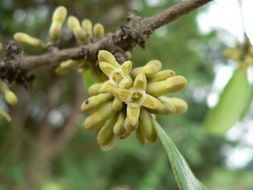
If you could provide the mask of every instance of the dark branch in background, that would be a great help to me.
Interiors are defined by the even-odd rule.
[[[2,62],[0,62],[0,79],[6,79],[10,82],[15,81],[21,83],[26,80],[32,80],[33,76],[28,72],[34,69],[43,66],[55,66],[62,61],[70,59],[83,59],[91,61],[96,61],[97,54],[100,49],[105,49],[111,52],[115,55],[119,62],[123,62],[126,58],[125,53],[123,52],[130,50],[137,45],[144,47],[147,40],[154,30],[173,21],[182,16],[213,0],[186,0],[181,2],[162,12],[150,17],[143,18],[133,14],[127,15],[127,23],[121,26],[114,34],[110,33],[101,38],[100,40],[76,47],[67,49],[59,50],[56,47],[49,52],[41,55],[29,56],[24,55],[22,50],[14,43],[7,44],[6,52],[6,56]],[[11,51],[9,46],[15,46],[16,52]]]

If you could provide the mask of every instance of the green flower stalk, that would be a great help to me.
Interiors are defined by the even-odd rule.
[[[109,148],[118,143],[118,141],[126,139],[134,132],[136,132],[136,137],[140,144],[155,143],[157,139],[157,135],[154,127],[155,119],[154,114],[181,114],[187,111],[187,104],[183,99],[163,96],[169,94],[173,94],[184,89],[187,83],[186,79],[182,76],[177,76],[175,72],[171,70],[160,71],[162,65],[160,61],[156,60],[152,60],[142,67],[139,67],[132,70],[133,63],[129,60],[120,65],[112,54],[105,50],[100,50],[98,54],[98,60],[101,71],[107,76],[108,80],[101,83],[95,83],[87,90],[91,96],[82,104],[81,109],[84,112],[90,114],[85,120],[84,125],[87,130],[92,130],[99,129],[97,137],[98,144],[104,149]]]

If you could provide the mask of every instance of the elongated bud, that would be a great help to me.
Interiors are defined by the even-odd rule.
[[[177,114],[182,114],[186,112],[188,108],[187,102],[184,101],[184,100],[177,98],[171,98],[171,100],[175,107],[176,108],[174,113]]]
[[[18,32],[18,34],[17,32],[14,36],[14,39],[19,42],[22,43],[32,46],[36,47],[45,48],[46,46],[46,44],[41,40],[37,38],[32,37],[29,35],[25,33]]]
[[[11,91],[9,90],[5,92],[4,97],[7,103],[11,105],[16,105],[18,101],[17,96]]]
[[[114,54],[112,54],[108,51],[104,50],[100,50],[98,54],[98,61],[101,62],[106,62],[116,67],[120,67],[120,66],[113,55]]]
[[[153,143],[156,142],[157,138],[157,135],[155,130],[153,126],[152,119],[151,115],[144,109],[142,109],[140,115],[140,120],[139,127],[142,128],[142,131],[144,135],[148,141]]]
[[[65,21],[67,14],[67,10],[64,6],[60,6],[56,8],[53,14],[52,20],[53,22],[62,23]]]
[[[99,38],[101,38],[104,34],[104,26],[102,24],[98,23],[94,25],[93,31],[94,37],[98,39]]]
[[[88,117],[86,119],[84,123],[85,129],[88,130],[94,130],[98,128],[102,127],[107,119],[114,116],[115,114],[115,112],[108,110],[111,110],[112,102],[105,104],[101,106],[101,108],[97,111],[93,113]]]
[[[161,69],[162,65],[162,63],[160,61],[156,60],[152,60],[147,63],[147,64],[142,67],[138,67],[132,70],[132,73],[133,77],[136,77],[138,74],[143,72],[146,76],[146,77],[150,78],[152,76]]]
[[[148,142],[145,136],[143,131],[143,127],[142,127],[139,125],[136,131],[136,135],[138,142],[142,145],[146,144]]]
[[[81,42],[85,42],[87,39],[86,32],[82,29],[79,21],[77,17],[73,16],[70,16],[68,19],[68,27],[72,30],[74,34],[76,39]]]
[[[154,82],[153,82],[149,84],[148,83],[147,92],[149,94],[157,97],[168,94],[175,93],[184,89],[187,83],[186,79],[182,76],[173,76],[175,77],[171,77],[164,81]]]
[[[92,22],[88,19],[84,19],[82,22],[82,28],[87,32],[91,31],[92,29]]]
[[[113,98],[112,94],[108,93],[104,94],[100,94],[95,96],[93,96],[84,101],[81,106],[81,111],[89,113],[91,113],[97,110],[99,106],[100,106],[105,103],[109,101]]]
[[[131,132],[135,130],[136,130],[137,126],[138,128],[138,123],[134,125],[132,125],[128,119],[127,117],[124,122],[124,128],[125,128],[127,132]]]
[[[65,7],[61,6],[57,8],[56,8],[53,15],[52,19],[52,23],[49,30],[49,36],[51,43],[55,43],[59,37],[61,33],[62,27],[63,24],[66,19],[67,13],[67,9]]]
[[[6,120],[10,122],[12,120],[9,114],[8,114],[4,111],[0,109],[0,116],[3,116]]]
[[[3,44],[1,42],[0,44],[0,52],[1,52],[3,48]]]
[[[125,117],[124,113],[119,113],[117,120],[117,121],[114,126],[113,129],[115,136],[121,137],[125,135],[126,131],[124,127]]]
[[[117,112],[121,111],[121,110],[123,106],[122,100],[121,102],[118,98],[114,98],[112,106],[112,109]]]
[[[96,83],[92,85],[88,88],[88,91],[89,95],[96,95],[100,93],[99,91],[100,89],[103,84],[104,83]]]
[[[174,104],[173,103],[171,98],[168,98],[164,96],[160,96],[162,97],[159,97],[159,99],[162,103],[162,106],[160,108],[156,109],[147,109],[149,112],[157,114],[171,114],[176,112],[176,108]]]
[[[99,131],[97,137],[97,141],[99,145],[104,146],[105,146],[110,143],[114,135],[113,130],[113,126],[115,125],[116,121],[116,117],[112,117],[114,118],[109,119],[106,123]]]
[[[70,71],[71,69],[79,64],[81,64],[83,60],[68,60],[61,62],[59,66],[56,68],[55,73],[58,74],[64,74]]]
[[[150,78],[150,82],[154,82],[161,81],[165,80],[170,77],[175,76],[175,72],[172,70],[163,70],[165,71],[161,71],[155,74]]]

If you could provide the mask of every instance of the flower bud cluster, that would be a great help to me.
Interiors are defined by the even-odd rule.
[[[49,29],[49,41],[47,45],[47,43],[38,38],[30,36],[31,35],[21,32],[19,32],[14,35],[14,39],[19,42],[22,43],[35,47],[43,48],[47,48],[49,43],[50,44],[53,45],[55,45],[61,34],[63,25],[66,19],[67,15],[67,10],[65,7],[61,6],[60,6],[55,9],[55,10],[52,17],[52,21],[51,25]]]
[[[97,23],[93,26],[92,22],[88,19],[85,19],[80,22],[77,17],[73,16],[70,16],[68,19],[68,26],[72,31],[73,32],[76,39],[79,43],[84,43],[92,40],[101,38],[104,34],[104,27],[102,24],[98,23]]]
[[[152,143],[156,142],[157,136],[155,129],[153,126],[155,121],[155,114],[179,114],[184,113],[187,109],[187,104],[184,100],[177,98],[171,98],[164,96],[168,94],[173,94],[178,92],[185,88],[187,81],[183,76],[177,76],[173,70],[166,70],[160,71],[162,66],[161,62],[157,60],[152,60],[142,67],[132,68],[133,63],[129,60],[120,65],[112,54],[105,50],[100,50],[98,55],[99,67],[108,79],[102,83],[95,83],[87,90],[91,97],[84,101],[81,106],[81,110],[89,115],[84,122],[84,126],[86,130],[94,130],[99,129],[97,136],[98,144],[103,148],[109,148],[119,141],[127,138],[134,132],[136,132],[136,136],[140,144]]]
[[[83,44],[88,42],[94,40],[101,38],[104,34],[104,27],[101,23],[97,23],[93,26],[92,22],[88,19],[83,19],[81,23],[78,18],[74,16],[70,16],[68,19],[67,23],[69,28],[73,33],[78,43]],[[88,68],[92,69],[94,68],[90,68],[90,62],[83,60],[67,60],[63,62],[56,68],[55,72],[58,74],[64,74],[68,72],[73,68],[77,67],[78,66],[80,67],[79,71],[82,73],[83,72]]]
[[[237,46],[234,48],[228,48],[224,49],[224,52],[223,52],[226,57],[232,60],[240,62],[240,64],[247,66],[253,65],[253,46],[251,46],[249,42],[248,44],[237,43]]]

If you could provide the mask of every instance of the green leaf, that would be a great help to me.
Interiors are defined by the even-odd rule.
[[[207,190],[207,187],[206,187],[195,177],[184,158],[178,150],[176,146],[163,129],[157,122],[158,121],[153,120],[156,131],[165,149],[169,159],[171,166],[179,188],[181,190]]]
[[[209,132],[215,134],[223,134],[230,128],[238,121],[239,121],[247,108],[251,97],[251,93],[252,89],[247,78],[247,68],[241,66],[237,69],[228,83],[220,96],[219,102],[214,108],[210,110],[205,119],[204,124],[204,128]]]

